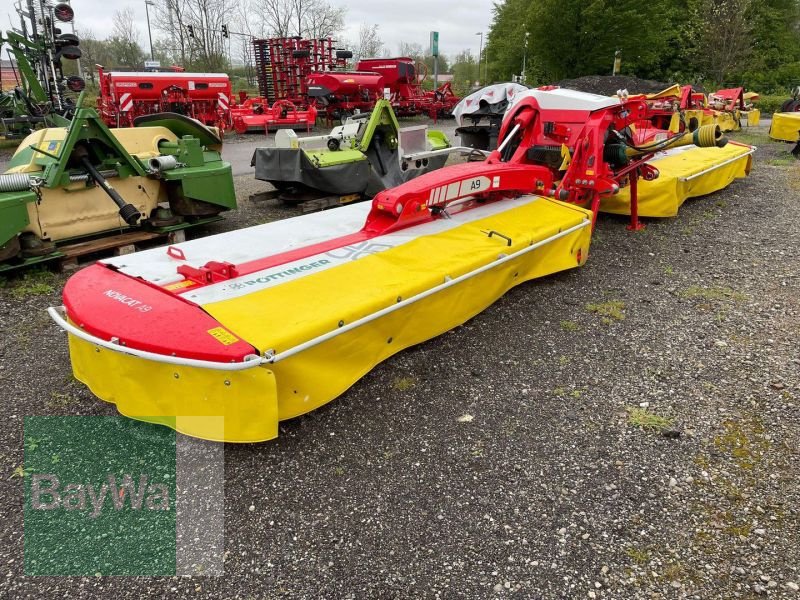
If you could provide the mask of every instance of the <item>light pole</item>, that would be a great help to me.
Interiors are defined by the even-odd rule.
[[[151,0],[145,0],[146,15],[148,31],[149,42],[150,48],[151,61],[153,61],[154,57],[152,37],[150,23],[149,15],[149,11],[148,6],[155,6],[155,2]]]
[[[482,53],[483,37],[483,32],[478,32],[474,35],[480,36],[479,48],[478,67],[478,74],[479,86],[481,79],[481,64],[483,52]]]
[[[523,84],[526,83],[526,64],[527,56],[528,42],[529,32],[525,32],[524,48],[524,52],[522,70],[521,79]]]

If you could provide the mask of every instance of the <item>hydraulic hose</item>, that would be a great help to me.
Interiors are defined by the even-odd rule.
[[[644,146],[637,146],[631,143],[619,132],[614,132],[617,138],[628,148],[627,152],[628,156],[634,156],[640,154],[654,153],[665,150],[669,148],[690,145],[695,145],[699,147],[723,147],[728,143],[728,139],[722,135],[721,131],[718,125],[707,125],[697,128],[690,136],[688,130],[679,134],[661,141],[648,144]]]
[[[76,156],[82,165],[93,179],[107,194],[119,208],[119,214],[128,225],[133,226],[137,223],[140,217],[139,211],[132,205],[126,202],[121,196],[108,182],[105,178],[95,167],[90,160],[86,148],[82,146],[75,147]]]

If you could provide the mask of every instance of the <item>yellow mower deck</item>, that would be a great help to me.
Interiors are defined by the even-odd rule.
[[[675,217],[681,205],[689,198],[706,195],[723,189],[736,179],[746,177],[751,170],[753,147],[731,143],[722,148],[703,148],[688,146],[657,156],[648,163],[659,169],[659,177],[652,181],[640,180],[638,188],[639,202],[639,216],[648,217]],[[605,213],[630,215],[630,197],[628,188],[623,188],[618,195],[606,197],[601,201],[600,210]]]
[[[369,241],[374,247],[356,260],[347,259],[329,267],[269,287],[202,304],[202,308],[226,328],[268,356],[274,355],[277,362],[234,373],[191,367],[167,365],[105,349],[71,335],[70,345],[74,374],[99,397],[114,404],[126,416],[164,423],[192,436],[211,439],[219,437],[192,416],[219,415],[225,417],[225,442],[259,442],[277,437],[279,421],[307,413],[342,394],[372,368],[399,351],[446,332],[478,314],[516,284],[584,264],[588,253],[591,235],[591,212],[542,197],[528,196],[473,209],[480,216],[436,232],[403,230],[400,243],[384,244],[381,237]],[[301,231],[303,217],[292,220]],[[486,235],[492,230],[506,237]]]
[[[800,112],[791,112],[787,113],[774,113],[769,133],[771,138],[779,141],[794,142],[800,142]]]

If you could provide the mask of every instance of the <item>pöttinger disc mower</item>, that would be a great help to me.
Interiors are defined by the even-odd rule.
[[[638,179],[656,179],[660,173],[648,163],[656,151],[688,144],[719,146],[725,142],[715,127],[637,147],[631,126],[646,115],[646,102],[615,100],[573,92],[536,91],[510,108],[500,134],[498,147],[484,162],[459,164],[433,171],[377,194],[371,201],[103,261],[72,276],[64,289],[64,306],[50,308],[50,315],[68,334],[74,375],[102,399],[115,403],[124,415],[167,425],[192,436],[234,442],[264,441],[278,436],[278,422],[309,412],[339,396],[377,364],[403,349],[433,337],[469,320],[517,284],[584,264],[588,256],[593,220],[602,199],[630,187],[630,202],[635,205]],[[208,416],[223,416],[224,427],[209,426]]]

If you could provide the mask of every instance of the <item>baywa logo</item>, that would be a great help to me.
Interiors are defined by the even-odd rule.
[[[138,482],[129,474],[124,474],[119,482],[115,474],[108,474],[102,483],[68,483],[64,485],[56,474],[33,474],[31,478],[31,506],[33,510],[52,511],[59,510],[84,512],[88,518],[97,519],[104,510],[120,511],[125,510],[132,510],[171,511],[170,487],[165,483],[151,483],[149,476],[142,473],[138,478]]]
[[[24,566],[26,575],[41,576],[130,575],[145,576],[176,574],[177,459],[175,431],[119,417],[26,417],[24,432],[25,497],[24,508]]]

